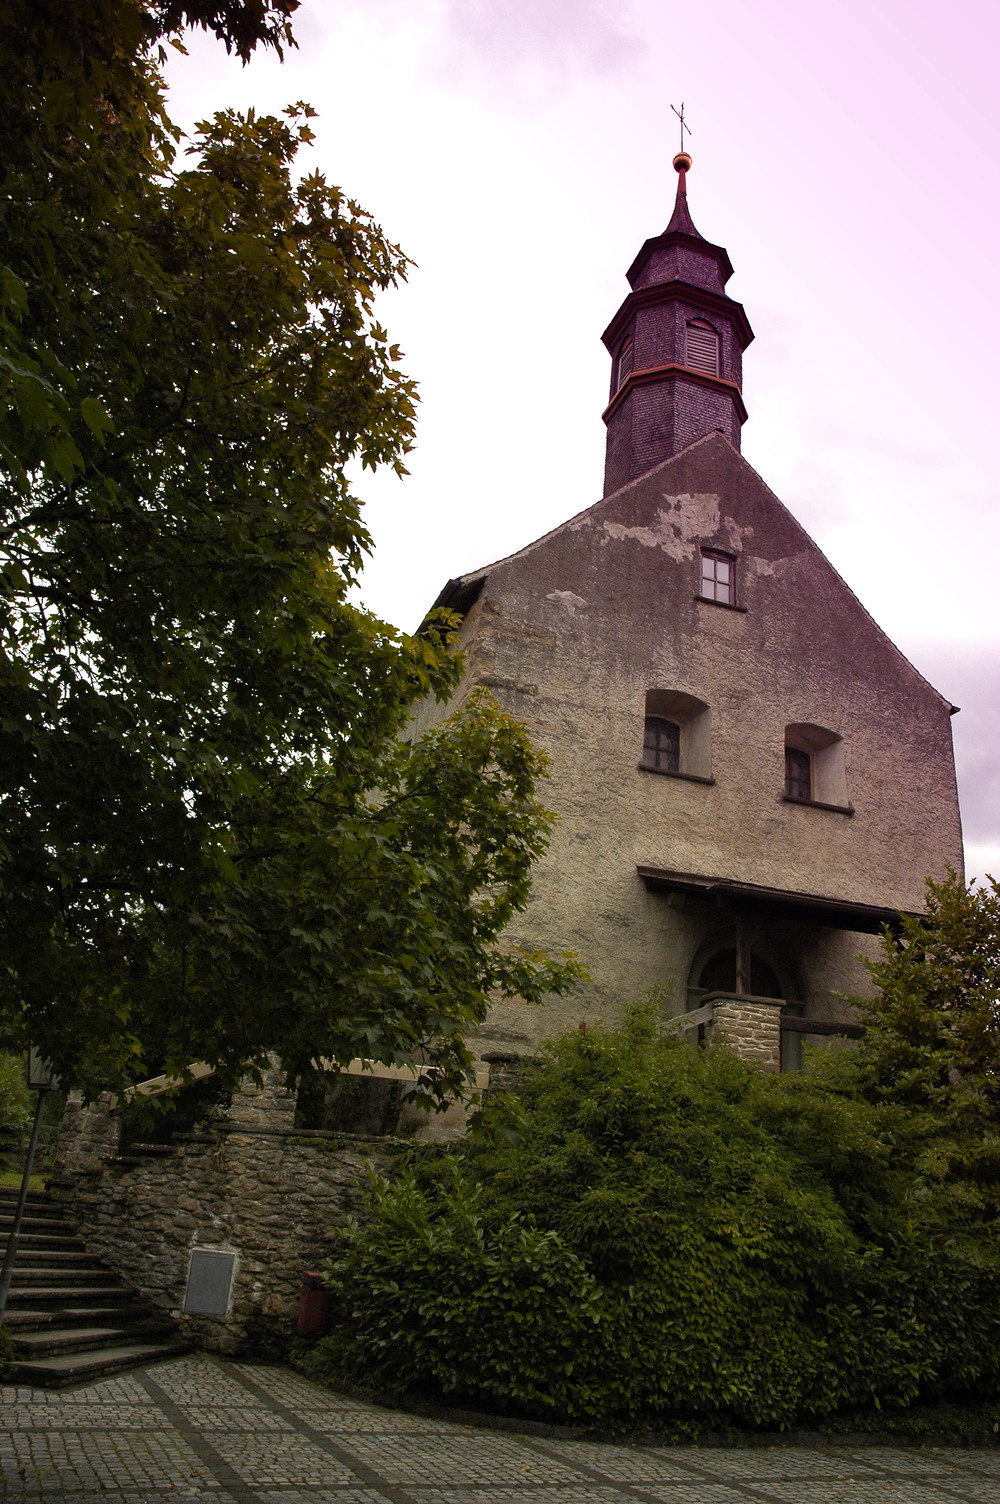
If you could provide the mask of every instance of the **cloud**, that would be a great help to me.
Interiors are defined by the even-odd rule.
[[[515,72],[542,72],[549,76],[564,77],[578,73],[597,78],[615,74],[636,61],[640,51],[640,40],[628,32],[600,0],[443,0],[447,36],[454,58],[469,66],[494,72],[498,67]]]
[[[1000,845],[988,846],[978,846],[966,844],[966,879],[970,882],[983,879],[988,876],[1000,878]]]
[[[547,99],[577,79],[601,81],[635,69],[645,50],[638,34],[638,21],[631,27],[625,3],[614,6],[605,0],[344,0],[343,9],[379,18],[375,24],[391,32],[407,29],[420,60],[419,66],[435,86],[449,92],[456,89],[507,104],[523,103],[526,98]],[[314,2],[304,7],[314,27],[321,13]]]
[[[1000,849],[1000,645],[926,640],[904,644],[904,650],[923,675],[962,709],[952,720],[964,832],[971,871],[974,853]]]

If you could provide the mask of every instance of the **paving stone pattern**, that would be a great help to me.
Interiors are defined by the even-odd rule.
[[[525,1436],[397,1413],[336,1396],[285,1370],[248,1365],[197,1354],[60,1393],[12,1387],[0,1388],[0,1498],[35,1504],[138,1504],[166,1498],[170,1504],[750,1504],[1000,1504],[1000,1451],[829,1446],[734,1449],[629,1447]]]

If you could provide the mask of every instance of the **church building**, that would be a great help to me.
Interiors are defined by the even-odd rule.
[[[453,705],[484,685],[550,755],[551,776],[539,796],[559,817],[547,855],[536,865],[532,898],[508,938],[533,949],[576,951],[591,980],[540,1007],[505,1000],[468,1041],[481,1058],[480,1089],[508,1084],[541,1039],[599,1019],[613,1022],[631,999],[663,987],[677,1027],[692,1042],[720,1035],[765,1069],[797,1069],[804,1044],[859,1032],[844,997],[870,989],[859,953],[873,953],[881,925],[923,907],[925,878],[963,865],[948,703],[895,648],[792,515],[741,456],[742,355],[753,336],[743,308],[726,295],[730,258],[698,233],[688,213],[685,184],[691,159],[681,153],[676,204],[666,231],[644,245],[627,273],[631,289],[603,336],[612,360],[604,497],[509,557],[448,582],[435,602],[460,614],[465,675]],[[81,1233],[122,1282],[179,1327],[183,1339],[230,1352],[291,1331],[304,1269],[316,1268],[336,1227],[355,1206],[352,1187],[364,1161],[356,1138],[403,1132],[444,1140],[465,1131],[465,1103],[434,1118],[397,1100],[413,1069],[354,1061],[308,1120],[279,1067],[240,1087],[224,1120],[165,1144],[121,1144],[122,1115],[111,1100],[68,1103],[51,1193],[70,1208]],[[21,1339],[21,1382],[59,1382],[88,1364],[123,1366],[146,1345],[31,1360],[31,1335]],[[30,1271],[11,1295],[31,1323],[37,1294]],[[417,734],[449,714],[452,707],[425,701],[414,718]],[[135,1088],[145,1096],[172,1088],[164,1076]]]
[[[740,1052],[770,1068],[796,1069],[804,1040],[858,1032],[842,996],[871,990],[859,953],[872,953],[882,923],[922,908],[924,878],[964,864],[948,703],[892,644],[786,507],[741,456],[742,355],[754,336],[743,308],[724,291],[733,271],[726,250],[702,238],[689,215],[685,185],[691,157],[680,153],[675,210],[664,233],[645,242],[627,273],[631,289],[603,335],[612,362],[604,498],[509,557],[449,581],[434,603],[461,613],[466,672],[458,699],[485,685],[551,757],[551,777],[540,796],[559,816],[550,849],[536,869],[532,901],[509,938],[532,948],[576,952],[592,980],[540,1009],[501,1003],[472,1042],[481,1055],[530,1053],[538,1040],[590,1019],[614,1020],[623,1004],[654,986],[666,988],[681,1028],[726,1034]],[[450,711],[427,703],[416,717],[418,734]]]

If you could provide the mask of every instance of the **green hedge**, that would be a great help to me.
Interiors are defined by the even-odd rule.
[[[692,1051],[660,1028],[654,1006],[635,1009],[623,1029],[576,1032],[555,1043],[520,1095],[491,1107],[476,1135],[439,1166],[421,1164],[389,1183],[372,1176],[366,1219],[351,1225],[327,1271],[334,1307],[334,1328],[307,1359],[313,1373],[541,1418],[599,1425],[692,1423],[764,1428],[816,1423],[835,1412],[995,1394],[1000,1390],[1000,1283],[994,1222],[962,1184],[929,1178],[916,1167],[926,1159],[927,1125],[903,1107],[866,1101],[851,1085],[849,1064],[795,1078],[767,1076],[720,1050]]]

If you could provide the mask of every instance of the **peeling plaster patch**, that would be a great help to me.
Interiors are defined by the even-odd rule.
[[[556,590],[548,594],[546,599],[555,601],[562,605],[570,616],[575,616],[578,609],[586,609],[588,602],[571,591],[566,590],[562,591]]]
[[[796,554],[787,555],[775,560],[769,565],[762,560],[757,561],[757,572],[761,574],[769,574],[781,579],[790,575],[794,577],[808,562],[808,555],[803,551]]]
[[[754,529],[751,525],[741,526],[731,517],[725,519],[724,527],[727,540],[732,551],[737,554],[745,552],[754,535]]]
[[[651,527],[627,527],[620,523],[606,522],[602,525],[609,536],[616,539],[633,539],[646,547],[660,548],[676,561],[681,562],[691,559],[695,553],[696,541],[712,537],[718,532],[720,523],[719,495],[711,493],[682,494],[675,496],[663,496],[666,506],[658,511],[656,524]]]

